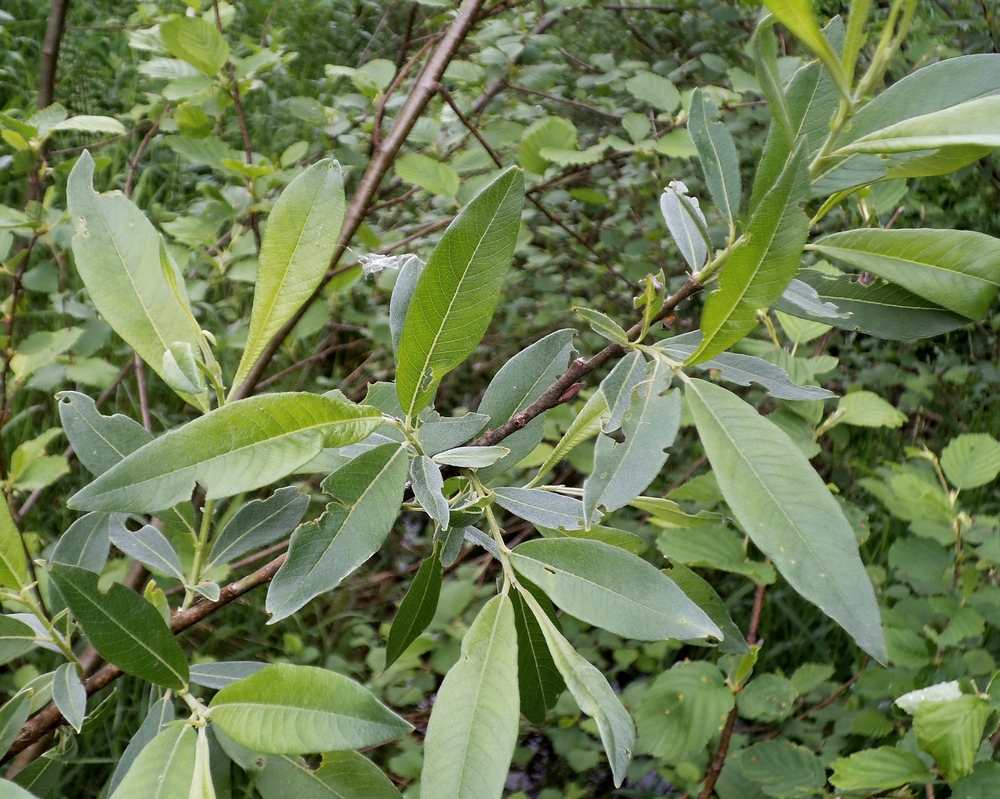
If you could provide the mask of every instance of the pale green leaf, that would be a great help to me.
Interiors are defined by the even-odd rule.
[[[510,487],[494,488],[494,497],[496,504],[513,514],[533,524],[549,528],[561,528],[567,530],[577,530],[584,527],[583,504],[580,500],[552,492],[536,489]]]
[[[369,690],[340,674],[320,668],[277,663],[264,668],[247,678],[222,689],[210,702],[209,717],[235,742],[254,751],[277,754],[302,754],[374,746],[408,732],[412,727],[377,700]]]
[[[707,223],[700,207],[698,199],[687,195],[687,187],[682,181],[672,181],[660,196],[660,208],[670,234],[688,265],[695,272],[704,266],[708,254],[707,231]]]
[[[107,560],[111,531],[126,531],[125,524],[127,518],[126,514],[89,513],[78,519],[60,536],[50,557],[50,562],[76,566],[100,574]]]
[[[623,549],[593,540],[563,538],[526,541],[515,548],[509,558],[517,571],[545,592],[555,604],[571,615],[625,637],[643,640],[690,639],[722,636],[717,626],[665,575],[649,563]]]
[[[860,751],[848,757],[835,760],[831,765],[833,772],[829,780],[836,788],[846,791],[887,791],[913,783],[925,783],[934,781],[934,775],[918,755],[887,746]]]
[[[82,568],[61,564],[54,564],[51,574],[72,613],[90,642],[102,657],[128,673],[174,690],[185,688],[188,680],[188,667],[185,655],[158,611],[140,595],[117,583],[113,584],[107,593],[102,594],[98,589],[98,575]]]
[[[979,696],[965,695],[951,701],[921,703],[914,713],[913,727],[918,745],[935,759],[938,770],[949,781],[953,781],[972,772],[975,759],[983,739],[986,723],[991,714],[990,703]]]
[[[27,585],[29,580],[27,568],[27,560],[20,533],[13,519],[7,498],[3,496],[0,500],[0,585],[19,591]]]
[[[217,799],[211,771],[208,727],[202,726],[197,729],[197,736],[194,767],[189,792],[187,799]]]
[[[87,694],[73,664],[69,663],[64,663],[56,669],[52,683],[52,695],[54,703],[71,727],[79,733],[86,713]]]
[[[624,549],[633,554],[640,554],[648,547],[641,537],[628,531],[596,524],[586,529],[568,530],[561,528],[550,528],[542,526],[535,527],[544,538],[573,538],[593,540]]]
[[[129,743],[116,765],[108,786],[108,793],[112,796],[142,750],[173,721],[175,717],[172,699],[164,699],[157,700],[150,708],[138,730],[133,734]]]
[[[850,392],[839,400],[835,416],[840,422],[854,426],[899,428],[906,420],[907,416],[875,393],[867,391]]]
[[[425,267],[425,263],[415,256],[411,255],[403,263],[399,269],[390,300],[389,313],[389,324],[394,356],[398,351],[400,338],[405,324],[405,320],[413,294]]]
[[[257,396],[228,404],[171,431],[138,449],[69,499],[70,507],[86,510],[149,512],[164,509],[189,499],[196,483],[205,487],[208,499],[226,497],[272,483],[319,455],[324,447],[344,446],[361,440],[380,426],[383,416],[374,408],[354,405],[334,398],[304,393],[288,393]]]
[[[406,153],[397,160],[394,166],[396,174],[401,180],[415,185],[433,194],[449,197],[453,197],[457,194],[460,184],[458,175],[451,166],[426,155],[414,153]]]
[[[60,419],[67,437],[81,463],[95,476],[103,473],[140,447],[153,439],[152,435],[137,422],[121,414],[105,417],[98,412],[94,400],[83,394],[72,391],[63,391],[58,393]]]
[[[491,466],[510,453],[510,449],[502,446],[479,447],[475,446],[468,446],[445,450],[434,455],[432,461],[438,463],[463,468],[479,468]]]
[[[723,514],[701,510],[694,514],[687,513],[677,502],[663,498],[641,496],[632,500],[629,504],[651,515],[664,526],[673,527],[696,527],[714,524],[724,520]]]
[[[133,799],[139,796],[150,799],[178,799],[188,796],[195,768],[197,734],[192,727],[187,725],[168,726],[160,732],[141,750],[115,791],[111,795],[111,799]]]
[[[6,615],[0,615],[0,664],[5,664],[12,660],[21,656],[35,648],[37,635],[34,629],[22,620]]]
[[[960,435],[950,441],[941,454],[941,466],[946,476],[953,486],[962,490],[976,488],[993,482],[1000,473],[1000,443],[992,436],[984,433]]]
[[[401,799],[401,795],[381,769],[359,753],[351,751],[332,751],[324,754],[320,767],[314,771],[300,758],[277,755],[261,757],[265,765],[254,773],[254,787],[264,799],[287,799],[290,795],[300,799]]]
[[[16,783],[4,779],[0,779],[0,799],[38,799],[35,795],[26,790]]]
[[[641,71],[625,82],[625,89],[634,97],[660,111],[672,113],[680,106],[680,94],[672,82],[666,78],[651,72]]]
[[[268,545],[290,533],[301,520],[309,503],[309,497],[290,485],[277,490],[265,500],[254,500],[242,506],[229,521],[212,544],[210,557],[205,567],[205,571],[226,563],[230,563],[248,552]]]
[[[539,152],[544,148],[569,151],[575,149],[577,138],[576,128],[570,120],[559,117],[545,117],[533,123],[524,131],[519,151],[519,162],[524,169],[534,174],[542,175],[551,162]]]
[[[49,129],[51,132],[62,131],[109,134],[115,136],[122,136],[126,134],[126,130],[119,120],[107,116],[87,115],[77,115],[52,125]]]
[[[71,348],[82,335],[83,329],[79,327],[69,327],[54,331],[36,331],[19,343],[17,349],[10,362],[10,367],[16,382],[18,385],[46,367],[56,362],[57,357]]]
[[[333,473],[323,482],[323,489],[336,500],[318,520],[301,525],[292,535],[287,558],[272,581],[267,594],[266,607],[273,623],[286,617],[320,594],[333,589],[380,548],[399,512],[408,471],[406,449],[394,442],[381,445],[360,455],[352,461],[350,466]]]
[[[421,780],[421,794],[430,797],[454,797],[458,799],[489,799],[501,797],[518,734],[517,639],[511,600],[502,594],[489,601],[480,612],[463,639],[461,656],[446,676],[436,697],[425,737],[425,754]]]
[[[225,40],[214,24],[204,17],[190,17],[174,15],[160,25],[160,36],[168,51],[173,55],[185,61],[202,73],[211,76],[218,72],[225,64],[229,56],[229,48]]]
[[[656,539],[656,546],[665,557],[683,564],[742,574],[760,584],[772,584],[775,579],[774,568],[769,564],[749,560],[743,543],[732,529],[722,523],[692,530],[679,528],[663,530]]]
[[[586,321],[593,331],[612,342],[624,345],[628,344],[628,336],[624,329],[605,314],[588,308],[578,306],[573,309],[578,315]]]
[[[862,229],[832,234],[820,239],[810,247],[825,256],[833,258],[897,284],[933,303],[974,320],[983,318],[996,297],[1000,280],[1000,240],[974,231],[918,229],[905,230]]]
[[[423,561],[411,585],[398,610],[389,633],[386,649],[384,669],[388,669],[414,640],[424,631],[433,619],[437,609],[442,583],[442,564],[440,558],[435,554]]]
[[[841,625],[863,649],[881,663],[887,660],[875,594],[858,553],[854,532],[826,486],[786,434],[729,391],[691,377],[686,383],[686,397],[702,443],[727,503],[747,534],[796,590]]]
[[[596,721],[612,770],[616,787],[621,785],[634,750],[636,738],[635,728],[631,718],[602,673],[578,653],[562,635],[554,623],[530,594],[522,591],[521,595],[526,604],[530,607],[541,629],[555,664],[581,710]]]
[[[345,200],[341,169],[336,161],[326,159],[315,164],[301,174],[284,189],[269,215],[259,257],[250,326],[244,351],[232,384],[235,390],[242,384],[270,340],[313,292],[325,274],[337,243],[344,217]]]
[[[830,73],[834,80],[845,94],[849,91],[846,77],[841,62],[821,29],[813,8],[812,0],[764,0],[765,7],[811,51],[817,56]]]
[[[734,229],[735,221],[738,217],[741,198],[741,186],[738,155],[731,135],[725,125],[716,119],[717,110],[700,89],[696,89],[692,95],[689,115],[688,129],[697,149],[709,191],[718,209],[725,217],[730,229]]]
[[[430,402],[443,376],[466,358],[479,342],[492,317],[509,268],[520,223],[520,212],[523,200],[523,172],[508,168],[476,196],[449,227],[436,247],[418,281],[410,306],[412,313],[407,313],[398,351],[397,391],[401,405],[408,418],[415,418]]]
[[[184,582],[185,577],[180,558],[167,538],[153,525],[149,524],[134,532],[127,529],[123,526],[114,526],[110,531],[110,542],[123,553],[139,561],[149,568]]]
[[[801,142],[772,188],[761,200],[749,223],[745,237],[734,248],[721,270],[718,289],[706,301],[701,326],[704,339],[687,363],[694,364],[708,360],[742,339],[757,323],[757,311],[766,308],[779,299],[800,267],[801,254],[808,233],[808,222],[800,206],[807,188],[805,145]]]
[[[176,342],[185,342],[199,352],[201,334],[188,308],[183,307],[162,272],[160,261],[160,236],[140,210],[120,193],[99,194],[93,190],[94,161],[86,150],[75,165],[67,183],[67,202],[75,233],[72,246],[77,269],[97,310],[154,371],[162,375],[164,353]],[[203,410],[208,410],[207,399],[191,395],[181,395]]]
[[[445,529],[449,528],[450,510],[447,500],[443,494],[444,480],[440,469],[434,461],[425,455],[421,455],[411,459],[409,466],[410,481],[414,496],[424,510],[441,528]]]
[[[422,416],[422,423],[417,433],[417,438],[425,455],[432,456],[455,448],[471,439],[483,429],[489,421],[489,417],[479,413],[467,413],[460,417],[441,417],[436,414],[426,413]],[[395,400],[395,391],[392,398]]]
[[[580,444],[596,435],[601,429],[602,422],[609,411],[607,399],[601,390],[592,394],[555,447],[540,467],[531,485],[536,483]]]

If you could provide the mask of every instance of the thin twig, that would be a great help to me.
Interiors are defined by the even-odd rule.
[[[127,199],[131,197],[133,186],[133,180],[140,161],[152,139],[158,133],[160,123],[157,119],[150,127],[144,136],[139,145],[134,156],[129,162],[127,177],[123,192]]]

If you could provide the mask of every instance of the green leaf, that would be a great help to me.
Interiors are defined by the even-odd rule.
[[[756,70],[756,74],[775,121],[787,142],[794,142],[798,139],[789,109],[783,81],[780,76],[777,62],[778,52],[778,41],[770,24],[765,22],[758,26],[751,39]]]
[[[4,664],[32,650],[35,646],[36,633],[28,624],[10,616],[0,614],[0,664]]]
[[[775,723],[788,718],[795,709],[794,703],[797,696],[794,684],[787,678],[775,674],[765,673],[752,680],[737,697],[741,717],[766,723]]]
[[[54,124],[49,128],[49,132],[65,131],[108,134],[113,136],[126,135],[126,130],[119,120],[107,116],[89,115],[78,115]]]
[[[689,598],[705,611],[722,632],[724,636],[719,645],[719,651],[724,654],[748,654],[750,650],[741,632],[733,621],[725,604],[721,598],[707,581],[681,563],[675,563],[666,574]]]
[[[157,610],[138,594],[115,582],[105,595],[98,590],[98,575],[82,568],[56,563],[52,568],[52,577],[84,633],[101,656],[125,672],[173,690],[185,688],[188,681],[188,667],[185,655]]]
[[[820,253],[904,286],[907,290],[949,310],[975,320],[983,318],[996,297],[1000,280],[1000,240],[974,231],[920,229],[903,230],[861,229],[832,234],[822,238],[809,247]]]
[[[607,400],[603,392],[597,391],[592,394],[583,407],[576,415],[566,432],[540,467],[535,477],[530,485],[534,485],[580,444],[596,435],[600,432],[603,419],[609,412]]]
[[[855,330],[882,338],[907,341],[933,337],[968,324],[969,320],[922,298],[895,284],[879,280],[867,286],[846,275],[831,276],[807,268],[799,273],[799,279],[814,288],[821,300],[832,302],[839,310],[848,314],[847,320],[798,314],[806,317],[824,321],[846,330]]]
[[[545,490],[510,487],[494,488],[494,496],[496,504],[513,514],[535,525],[551,528],[561,528],[567,530],[576,530],[584,527],[583,503],[579,500]]]
[[[63,391],[56,394],[59,404],[60,419],[67,437],[81,463],[95,476],[103,473],[140,447],[152,440],[153,436],[137,422],[121,414],[106,417],[100,414],[93,399],[81,393],[72,391]]]
[[[271,615],[270,624],[283,619],[320,594],[333,589],[380,548],[399,512],[407,476],[407,456],[405,448],[394,442],[381,445],[355,458],[349,467],[333,473],[323,484],[324,490],[336,500],[318,520],[301,525],[292,535],[287,559],[277,573],[268,590],[266,608]]]
[[[843,423],[855,426],[870,427],[880,427],[899,428],[908,417],[874,392],[864,391],[850,393],[840,398],[834,417]]]
[[[31,712],[31,690],[25,690],[16,694],[0,708],[0,747],[5,752],[15,740]]]
[[[19,385],[35,374],[56,362],[58,356],[69,350],[81,337],[83,330],[79,327],[70,327],[55,331],[38,331],[33,333],[18,345],[17,351],[11,359],[10,366],[15,378],[15,383]]]
[[[726,685],[722,674],[716,666],[705,662],[688,662],[676,664],[653,680],[643,697],[636,714],[639,751],[672,764],[677,763],[707,747],[709,743],[722,732],[735,701],[733,691]]]
[[[779,299],[798,270],[808,231],[808,222],[800,206],[808,186],[804,143],[800,144],[771,189],[762,199],[749,223],[746,234],[734,248],[721,270],[718,289],[706,301],[701,327],[705,339],[686,363],[695,364],[708,360],[742,339],[757,323],[756,311],[768,307]]]
[[[821,759],[808,749],[785,740],[759,742],[743,751],[739,760],[739,766],[744,776],[760,786],[767,795],[784,799],[805,799],[821,794],[826,783],[826,772]]]
[[[696,89],[692,95],[689,113],[688,129],[697,149],[709,191],[719,211],[724,215],[731,230],[735,229],[735,222],[738,217],[741,198],[741,187],[738,157],[732,137],[725,126],[716,119],[717,110],[700,89]]]
[[[848,95],[850,90],[841,62],[821,29],[812,5],[812,0],[764,0],[764,4],[772,14],[813,52],[828,70],[843,94]]]
[[[561,528],[549,528],[541,526],[535,526],[544,538],[574,538],[594,540],[621,548],[633,554],[640,554],[646,549],[646,545],[642,538],[634,533],[619,529],[600,525],[593,525],[589,528],[570,531]]]
[[[975,763],[972,773],[950,784],[951,794],[952,799],[997,799],[1000,794],[1000,764],[995,761],[987,761],[981,760]]]
[[[510,561],[516,570],[546,593],[556,605],[577,618],[623,636],[643,640],[689,639],[723,636],[712,620],[668,578],[651,564],[620,548],[592,540],[564,538],[532,540],[522,543],[511,552]]]
[[[422,416],[423,421],[416,434],[425,455],[431,456],[455,448],[471,439],[484,428],[489,421],[489,417],[484,414],[474,413],[467,413],[460,417],[441,417],[436,414],[427,413]],[[392,397],[395,401],[395,392]]]
[[[934,757],[938,769],[948,781],[953,781],[972,772],[975,758],[983,739],[986,722],[990,715],[990,704],[979,696],[965,695],[951,701],[921,703],[914,713],[913,727],[919,747]]]
[[[209,716],[234,742],[254,751],[276,754],[303,754],[374,746],[397,737],[412,729],[410,725],[379,702],[369,690],[340,674],[320,668],[287,664],[269,665],[247,678],[222,689],[210,703]]]
[[[760,584],[772,584],[775,579],[774,569],[770,564],[757,562],[748,559],[744,545],[735,532],[723,524],[691,529],[667,529],[659,534],[656,541],[657,548],[669,559],[691,566],[695,566],[742,574]]]
[[[600,312],[583,307],[577,306],[573,310],[588,323],[592,330],[610,341],[623,345],[628,345],[628,337],[626,332],[608,316]]]
[[[214,24],[204,17],[190,17],[174,15],[160,25],[160,36],[165,46],[170,53],[190,64],[203,74],[213,76],[224,66],[229,56],[229,48],[225,40]]]
[[[188,796],[195,770],[196,746],[196,734],[193,727],[186,725],[166,727],[141,750],[115,791],[111,795],[111,799],[128,799],[141,796],[151,799],[171,799]]]
[[[474,446],[452,448],[438,453],[433,456],[432,462],[463,468],[479,468],[491,466],[506,456],[510,454],[510,449],[502,446],[479,447]]]
[[[264,767],[254,773],[254,788],[266,799],[285,799],[291,795],[302,799],[401,799],[401,795],[381,769],[359,753],[351,751],[332,751],[324,754],[319,768],[314,771],[299,758],[276,755],[262,757]]]
[[[437,609],[442,583],[442,562],[436,554],[424,560],[399,608],[390,630],[386,647],[385,669],[389,668],[415,639],[419,637],[433,619]]]
[[[631,393],[631,401],[622,419],[621,434],[624,438],[620,443],[608,435],[600,435],[595,446],[594,469],[584,483],[583,505],[587,526],[594,521],[596,508],[600,505],[612,511],[625,505],[642,493],[659,473],[667,459],[666,449],[672,445],[680,424],[681,404],[679,391],[669,391],[673,372],[664,364],[658,360],[649,365],[646,379],[637,385]]]
[[[415,256],[411,255],[403,263],[399,270],[392,292],[389,309],[389,325],[394,357],[397,354],[407,312],[414,292],[425,267],[425,263]]]
[[[635,728],[631,718],[600,671],[578,653],[563,636],[530,593],[521,592],[521,597],[531,609],[541,629],[556,666],[581,710],[592,717],[597,723],[601,738],[611,766],[616,787],[621,785],[634,750],[636,737]]]
[[[858,752],[848,757],[836,759],[831,765],[833,772],[829,780],[838,790],[851,791],[886,791],[916,782],[921,783],[932,782],[935,777],[918,755],[885,746]]]
[[[126,531],[125,522],[128,517],[124,514],[89,513],[75,521],[60,537],[50,557],[50,562],[76,566],[100,575],[107,560],[111,531]]]
[[[290,533],[301,520],[309,504],[309,497],[294,487],[288,486],[277,490],[265,500],[252,500],[241,507],[225,526],[212,545],[210,556],[205,571],[226,563],[230,563],[248,552],[268,545]]]
[[[660,111],[672,113],[679,108],[681,100],[680,93],[669,79],[647,71],[640,71],[625,82],[625,89],[634,97]]]
[[[0,779],[0,796],[3,799],[38,799],[32,794],[15,783],[4,779]]]
[[[27,561],[20,533],[12,517],[8,500],[4,496],[0,501],[0,586],[4,586],[18,591],[27,586],[29,580],[27,568]]]
[[[561,117],[545,117],[534,122],[524,131],[518,157],[522,167],[529,172],[539,175],[543,174],[551,162],[539,153],[544,147],[556,150],[575,150],[577,139],[576,129],[572,122]]]
[[[199,352],[201,334],[189,308],[184,307],[164,276],[160,265],[160,236],[137,207],[121,194],[113,193],[101,195],[93,190],[94,160],[85,150],[74,167],[67,182],[67,202],[75,233],[72,245],[76,267],[97,310],[153,370],[163,376],[164,353],[176,342],[186,342]],[[183,398],[203,410],[208,411],[207,399],[182,393]]]
[[[336,161],[325,159],[315,164],[301,174],[284,189],[270,213],[261,246],[249,332],[241,360],[232,384],[235,390],[242,384],[270,340],[313,292],[325,274],[337,243],[344,217],[345,200],[341,169]]]
[[[270,484],[316,457],[324,447],[345,446],[365,438],[382,423],[382,416],[374,407],[358,406],[330,397],[301,393],[281,393],[254,397],[230,403],[169,432],[140,448],[69,499],[70,507],[86,510],[153,512],[189,499],[196,483],[206,488],[207,499],[221,498]]]
[[[253,675],[268,664],[255,661],[221,661],[193,665],[190,669],[190,683],[218,690]]]
[[[629,504],[651,515],[666,527],[696,527],[715,524],[724,520],[724,514],[701,510],[694,514],[687,513],[677,502],[663,498],[641,496],[632,500]]]
[[[1000,473],[1000,441],[985,433],[977,434],[962,434],[951,440],[942,452],[940,462],[945,475],[953,486],[961,490],[976,488],[993,482]]]
[[[660,208],[670,234],[688,265],[694,271],[700,270],[705,263],[708,254],[707,223],[700,207],[698,199],[687,195],[687,187],[682,181],[673,180],[660,196]]]
[[[523,200],[523,172],[508,168],[475,197],[449,227],[436,247],[419,279],[410,306],[418,312],[407,314],[398,351],[397,391],[401,405],[408,418],[415,418],[430,402],[441,379],[471,353],[485,332],[497,303],[509,268],[520,223],[520,212]]]
[[[509,769],[518,734],[517,638],[511,601],[506,595],[494,597],[483,607],[463,639],[460,660],[447,674],[436,698],[426,732],[424,765],[421,774],[421,794],[430,797],[454,797],[458,799],[487,799],[501,796]]]
[[[449,528],[450,510],[448,502],[443,493],[444,480],[439,467],[433,460],[425,455],[421,455],[410,460],[409,471],[411,486],[415,497],[425,512],[443,529]]]
[[[73,664],[69,663],[64,663],[56,669],[52,683],[52,695],[55,705],[71,727],[79,733],[81,729],[86,713],[87,694]]]
[[[152,569],[184,582],[185,576],[179,557],[168,539],[154,525],[144,525],[140,530],[133,532],[120,525],[110,530],[110,540],[113,545],[126,555],[135,559]]]
[[[398,177],[405,182],[413,184],[433,194],[449,197],[454,197],[458,192],[460,184],[458,175],[451,166],[426,155],[413,153],[406,153],[395,162],[395,170]]]
[[[686,397],[702,443],[727,503],[747,534],[796,590],[841,625],[865,651],[884,664],[887,656],[874,592],[858,553],[854,533],[834,498],[802,454],[786,434],[729,391],[691,377],[686,383]]]
[[[548,710],[553,708],[566,686],[555,664],[539,624],[523,600],[519,591],[514,591],[510,596],[513,605],[518,649],[518,683],[521,713],[530,721],[538,726],[544,724]],[[540,595],[535,595],[536,600],[540,600]]]

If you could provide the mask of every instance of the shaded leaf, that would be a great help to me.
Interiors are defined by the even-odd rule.
[[[385,664],[384,668],[388,669],[415,639],[420,636],[433,619],[437,609],[442,583],[442,562],[436,554],[424,560],[399,608],[390,630],[386,647]]]
[[[15,740],[25,722],[31,710],[31,691],[25,690],[17,693],[0,708],[0,747],[5,752]]]
[[[112,531],[126,532],[125,523],[127,516],[123,514],[89,513],[75,521],[59,539],[50,557],[50,562],[78,566],[100,575],[107,560]]]
[[[425,455],[421,455],[411,459],[409,465],[409,472],[411,487],[415,497],[427,514],[439,526],[444,529],[449,528],[450,510],[447,499],[443,495],[444,480],[440,469],[434,461]]]
[[[32,650],[35,646],[36,633],[34,629],[23,621],[8,615],[0,615],[0,664],[4,664]]]
[[[175,717],[172,700],[165,698],[153,703],[139,728],[131,738],[128,745],[116,764],[108,788],[109,795],[113,795],[121,781],[129,770],[141,751],[161,732],[166,729],[168,724],[173,721]]]
[[[496,504],[513,514],[535,525],[551,528],[562,528],[568,530],[576,530],[584,527],[583,504],[580,500],[545,490],[510,487],[494,488],[494,497]]]
[[[301,520],[309,504],[309,497],[292,486],[279,488],[266,500],[253,500],[242,506],[228,522],[213,543],[210,556],[205,571],[226,563],[230,563],[246,553],[268,545],[290,533]]]
[[[816,795],[822,791],[826,783],[826,771],[822,762],[814,753],[803,747],[784,740],[760,742],[746,749],[739,759],[740,769],[745,777],[761,786],[767,795],[784,799],[805,799]]]
[[[659,534],[656,541],[657,548],[669,559],[691,566],[695,566],[742,574],[759,584],[772,584],[776,577],[774,569],[770,564],[749,560],[744,545],[734,531],[722,523],[710,526],[687,529],[667,529]]]
[[[131,799],[142,796],[151,799],[173,799],[189,795],[195,768],[196,732],[190,725],[168,726],[160,732],[141,750],[115,790],[111,795],[111,799]]]
[[[519,151],[519,162],[524,169],[531,173],[541,175],[549,165],[550,160],[541,155],[541,149],[548,148],[563,151],[575,150],[577,138],[576,128],[571,121],[558,117],[546,117],[532,123],[524,132]]]
[[[10,512],[9,501],[3,496],[0,500],[0,585],[16,590],[20,590],[28,584],[27,560],[20,534]]]
[[[639,71],[625,82],[625,89],[634,97],[660,111],[672,113],[680,106],[681,99],[680,94],[672,82],[668,79],[657,74],[645,71]]]
[[[553,707],[566,686],[555,664],[541,629],[533,614],[522,599],[519,590],[510,594],[513,606],[518,648],[518,683],[521,713],[530,721],[538,726],[544,724],[547,713]],[[541,601],[537,595],[536,600]]]
[[[176,578],[182,582],[185,578],[179,557],[167,538],[152,525],[144,525],[140,530],[133,532],[122,526],[113,526],[110,531],[110,542],[123,553],[137,560],[152,569]]]
[[[708,582],[681,563],[674,563],[672,568],[665,574],[693,601],[702,608],[723,633],[723,638],[718,647],[722,654],[748,654],[750,650],[741,632],[732,619],[724,602]]]

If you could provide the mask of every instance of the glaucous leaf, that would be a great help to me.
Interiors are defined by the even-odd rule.
[[[584,527],[583,504],[580,500],[544,490],[512,487],[494,488],[493,493],[496,504],[513,514],[535,525],[551,528],[562,528],[568,530],[576,530]]]
[[[430,402],[443,376],[466,358],[480,341],[495,310],[511,260],[519,228],[524,189],[523,172],[512,168],[504,171],[475,197],[448,228],[435,248],[417,283],[410,305],[415,312],[407,313],[398,351],[397,390],[401,406],[408,418],[415,418]]]
[[[28,652],[34,648],[36,635],[35,630],[25,622],[7,615],[0,615],[0,664],[6,663]]]
[[[58,540],[50,558],[50,562],[78,566],[100,575],[107,560],[112,532],[127,532],[125,525],[127,514],[88,513],[75,521]]]
[[[190,667],[190,683],[218,690],[248,677],[265,667],[266,663],[254,661],[222,661],[196,664]]]
[[[139,561],[149,568],[173,577],[183,582],[185,578],[179,557],[168,539],[152,525],[144,525],[140,530],[133,532],[122,526],[114,526],[110,531],[110,542],[123,553]]]
[[[270,484],[317,456],[323,448],[349,445],[366,437],[382,423],[382,416],[376,409],[308,393],[280,393],[252,397],[225,405],[169,432],[138,449],[69,499],[70,507],[86,510],[155,512],[189,499],[196,483],[204,487],[208,499],[222,498]]]
[[[56,394],[62,426],[67,437],[81,463],[95,476],[102,474],[130,454],[154,438],[137,422],[121,414],[106,416],[100,414],[93,399],[86,395],[73,391],[63,391]]]
[[[436,414],[425,413],[416,435],[425,455],[433,456],[446,450],[453,449],[469,441],[483,429],[489,421],[489,417],[479,413],[467,413],[460,417],[441,417]]]
[[[425,267],[425,263],[415,256],[410,255],[403,263],[399,270],[391,295],[389,309],[389,325],[394,356],[398,351],[399,343],[406,317],[414,291]]]
[[[440,452],[433,456],[433,462],[463,468],[479,468],[491,466],[510,453],[510,449],[502,446],[493,446],[487,447],[469,446],[467,447],[458,447]]]
[[[241,360],[232,384],[234,391],[242,384],[270,340],[313,292],[325,274],[337,244],[344,217],[345,200],[341,169],[336,161],[325,159],[314,164],[294,179],[282,192],[271,211],[261,244],[249,331]]]
[[[415,497],[429,517],[439,526],[444,529],[449,528],[450,510],[448,502],[443,493],[444,480],[439,466],[429,457],[422,455],[411,459],[409,465],[410,484]]]
[[[732,619],[724,602],[712,586],[700,576],[683,564],[676,562],[666,574],[690,599],[703,609],[722,632],[724,636],[718,646],[720,653],[744,655],[751,650],[741,632]]]
[[[734,230],[739,213],[742,192],[738,157],[732,137],[725,125],[717,120],[717,110],[700,89],[695,89],[690,101],[688,129],[697,149],[709,191],[716,206],[726,219],[730,230]]]
[[[628,638],[643,640],[689,639],[710,637],[721,638],[722,633],[706,614],[694,603],[665,575],[649,563],[623,549],[593,540],[564,538],[531,540],[518,545],[510,555],[511,563],[517,571],[547,594],[556,605],[577,618]]]
[[[80,732],[86,713],[87,694],[73,664],[69,663],[64,663],[56,669],[52,683],[52,693],[53,701],[60,712],[73,729]]]
[[[610,341],[627,346],[628,338],[626,331],[612,319],[601,312],[580,306],[573,309],[590,327],[597,334]]]
[[[253,500],[242,506],[224,527],[212,545],[210,557],[204,571],[235,560],[250,551],[266,546],[290,533],[301,520],[309,504],[309,498],[292,485],[277,490],[265,500]]]
[[[942,452],[940,460],[941,466],[949,482],[958,489],[963,490],[979,487],[993,482],[1000,473],[1000,443],[991,435],[984,433],[971,433],[960,435],[951,440]]]
[[[529,487],[534,485],[580,444],[598,434],[601,430],[602,423],[609,413],[609,407],[605,395],[600,391],[596,391],[590,397],[576,416],[560,440],[540,467]]]
[[[180,690],[187,685],[189,673],[187,661],[183,651],[157,610],[141,596],[116,582],[104,595],[98,590],[98,575],[83,568],[55,563],[50,574],[84,633],[102,658],[116,665],[125,672],[173,690]]]
[[[411,585],[398,610],[390,630],[386,647],[385,669],[389,668],[415,639],[420,636],[433,619],[437,609],[442,583],[442,564],[440,558],[435,554],[423,561]]]
[[[421,773],[421,793],[426,796],[489,799],[502,794],[516,743],[518,730],[517,638],[511,601],[505,594],[493,598],[482,609],[463,638],[461,656],[446,676],[437,694],[426,731],[423,769]]]
[[[260,757],[264,762],[263,767],[254,772],[254,787],[264,799],[287,799],[290,795],[300,799],[401,799],[401,794],[379,767],[362,755],[353,751],[332,751],[324,754],[319,768],[313,770],[300,758],[277,755]]]
[[[624,356],[601,382],[599,387],[600,393],[605,396],[609,413],[602,426],[604,432],[611,433],[621,428],[625,414],[632,406],[634,389],[647,378],[648,364],[640,351],[633,351]]]
[[[253,751],[276,754],[303,754],[374,746],[408,732],[411,726],[376,699],[369,690],[341,674],[320,668],[287,664],[270,665],[247,678],[224,688],[211,700],[208,715],[233,741]]]
[[[170,799],[189,796],[195,769],[197,735],[193,727],[186,725],[167,726],[141,750],[115,790],[111,795],[111,799],[132,799],[140,796],[152,799]]]
[[[691,270],[696,271],[704,266],[708,253],[708,244],[706,240],[707,224],[697,198],[688,196],[686,186],[682,181],[673,180],[660,196],[660,208],[671,236]]]
[[[871,583],[860,559],[853,530],[827,488],[787,434],[729,391],[691,377],[686,383],[686,397],[701,440],[727,504],[753,542],[767,555],[793,588],[841,625],[863,649],[883,664],[887,658],[877,603]]]

